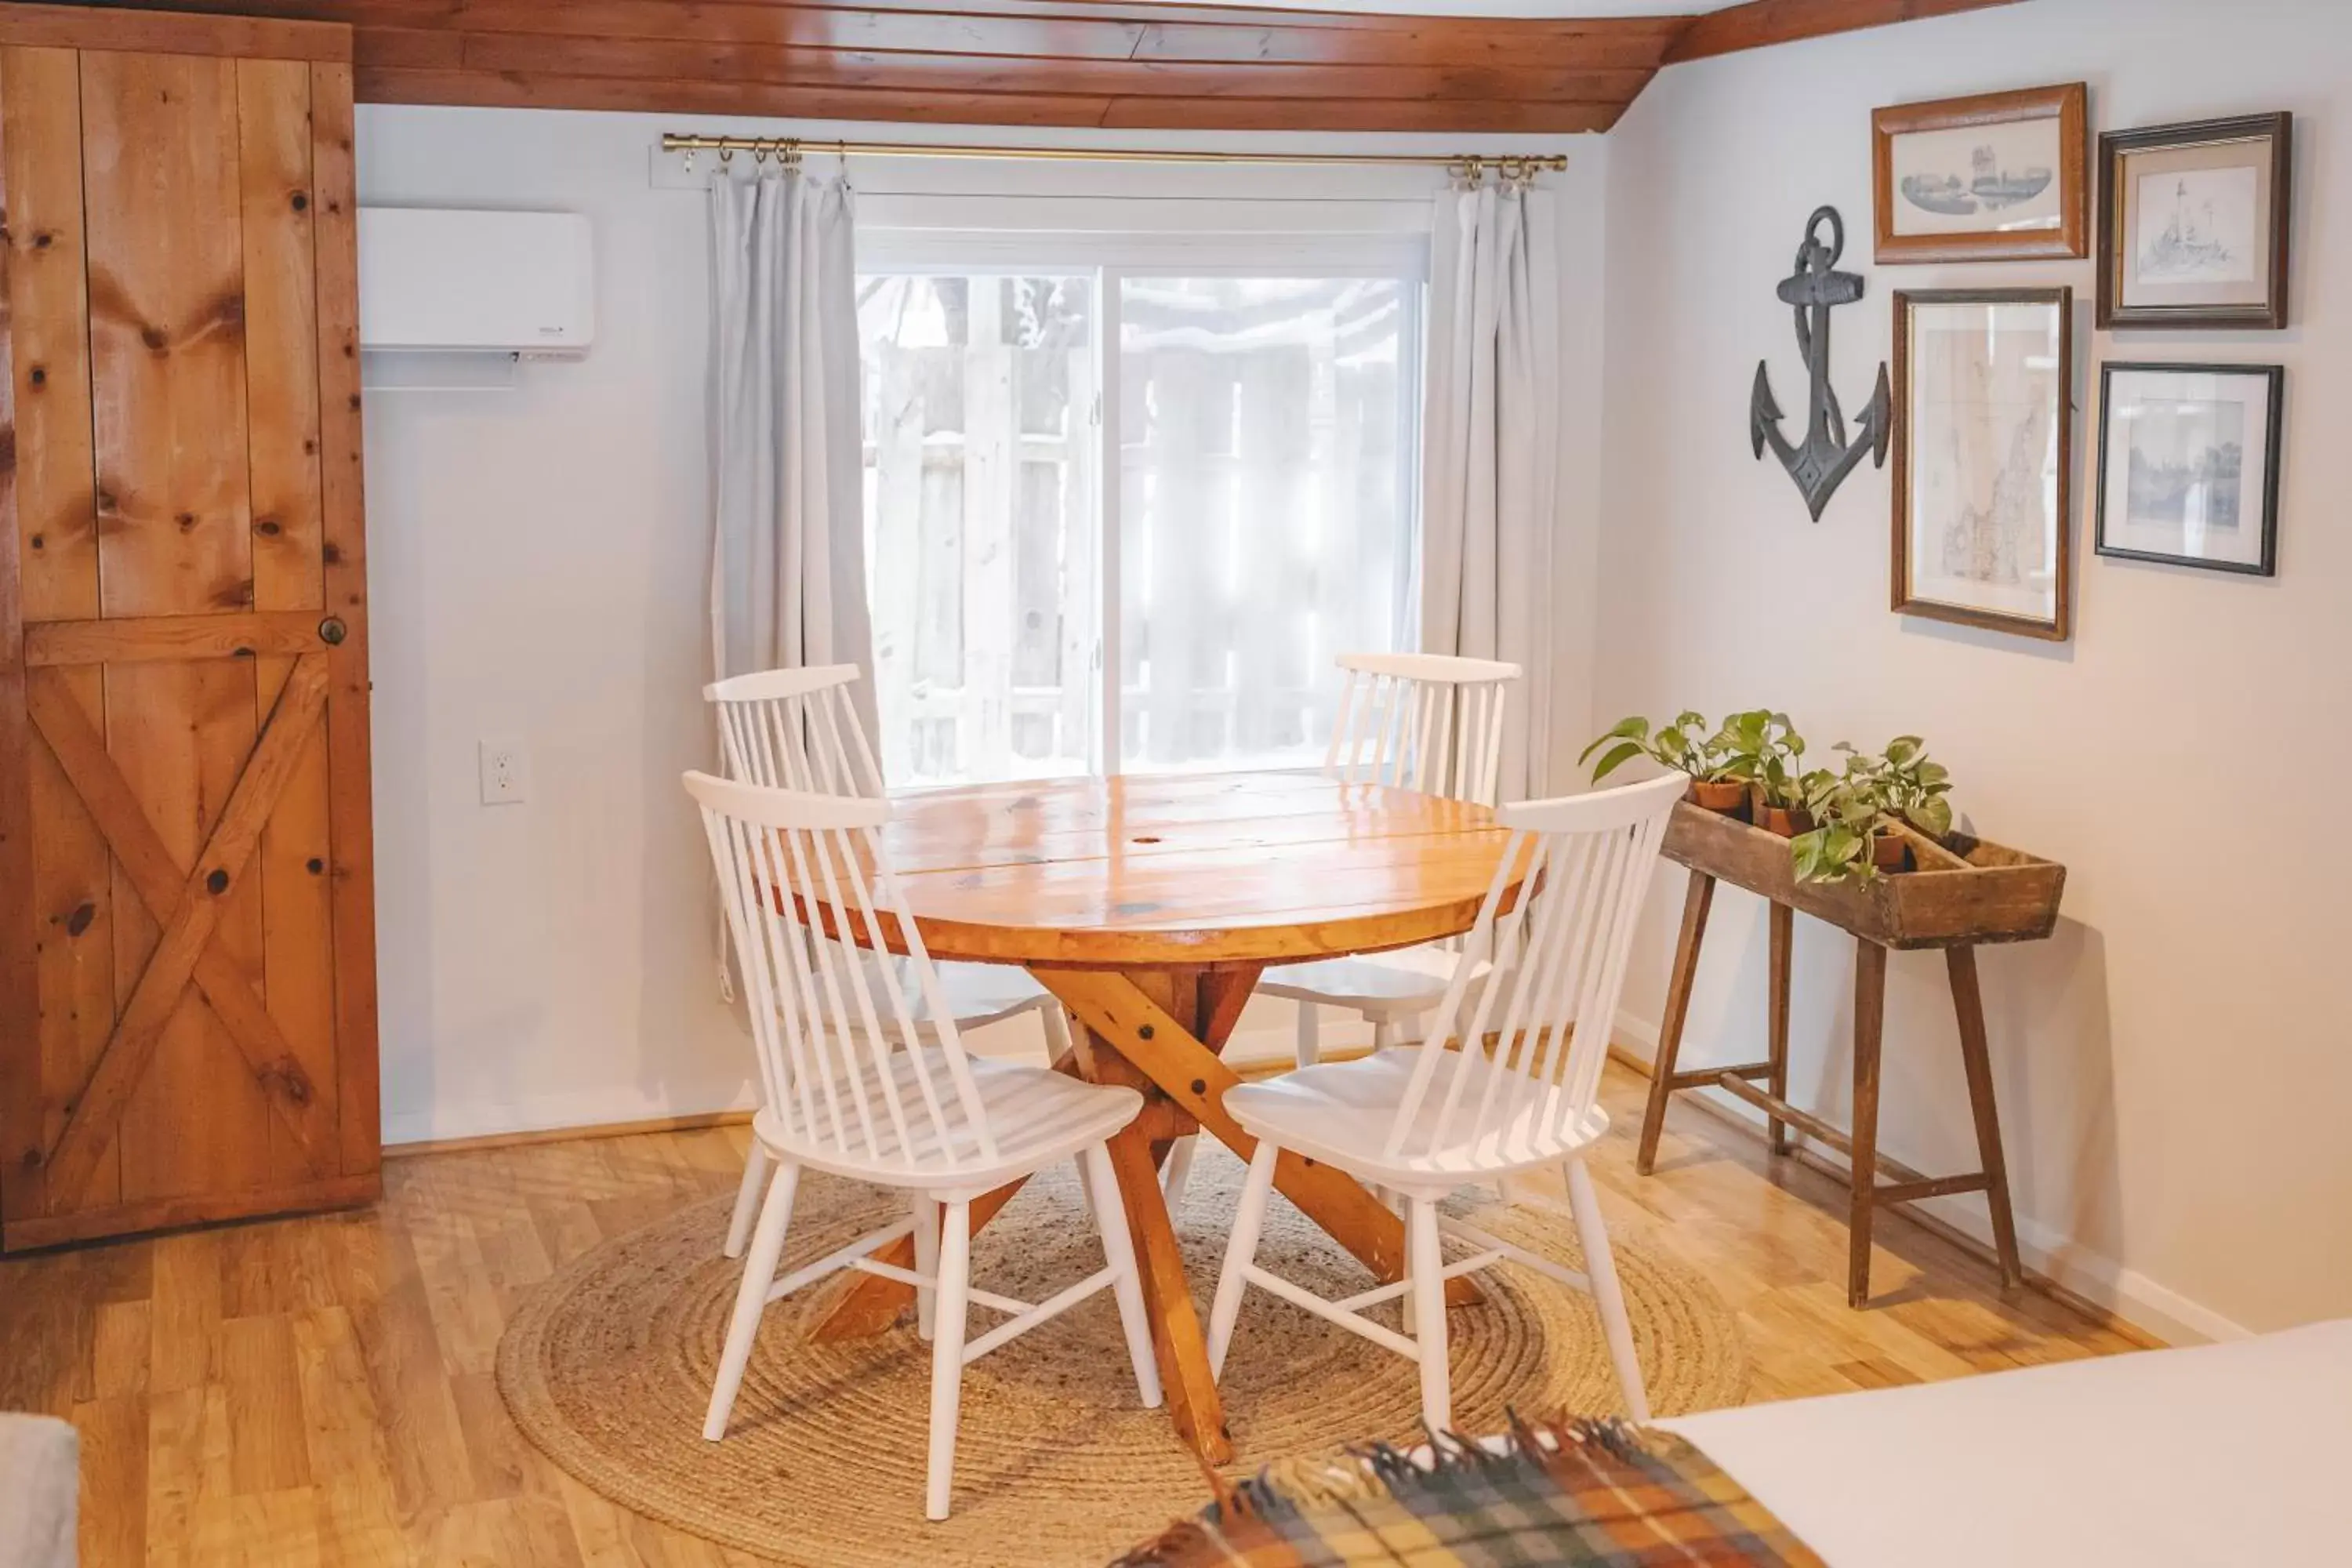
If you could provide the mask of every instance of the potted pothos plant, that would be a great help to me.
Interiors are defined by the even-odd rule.
[[[1781,837],[1790,838],[1813,827],[1804,792],[1805,774],[1801,765],[1806,745],[1786,713],[1758,710],[1728,715],[1711,743],[1725,759],[1724,773],[1747,784],[1750,798],[1750,821]]]
[[[1939,841],[1951,830],[1948,771],[1927,757],[1924,741],[1915,735],[1895,738],[1880,755],[1864,755],[1843,742],[1836,749],[1847,756],[1842,773],[1821,770],[1807,776],[1804,800],[1817,826],[1791,838],[1791,862],[1798,881],[1832,883],[1851,879],[1865,880],[1906,868],[1911,851],[1895,825],[1900,821]]]
[[[1689,799],[1705,809],[1736,816],[1744,816],[1748,796],[1748,782],[1729,772],[1732,763],[1720,747],[1721,732],[1709,734],[1704,715],[1687,710],[1654,731],[1647,718],[1627,717],[1594,741],[1580,754],[1580,764],[1601,752],[1591,776],[1596,784],[1635,757],[1645,756],[1691,777]]]

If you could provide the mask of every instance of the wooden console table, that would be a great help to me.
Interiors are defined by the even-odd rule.
[[[1847,1154],[1851,1162],[1849,1302],[1858,1309],[1868,1300],[1873,1220],[1876,1205],[1973,1192],[1986,1193],[2004,1289],[2020,1284],[2021,1273],[1997,1116],[1975,952],[1980,944],[2041,940],[2054,929],[2065,868],[1990,842],[1955,836],[1951,849],[1905,829],[1917,869],[1864,881],[1825,885],[1795,881],[1787,840],[1739,820],[1684,803],[1676,807],[1662,852],[1691,873],[1637,1158],[1639,1172],[1652,1173],[1668,1100],[1677,1090],[1723,1089],[1767,1113],[1771,1153],[1787,1154],[1790,1126]],[[1927,1177],[1877,1152],[1886,953],[1914,948],[1945,950],[1981,1167],[1962,1176]],[[1678,1070],[1677,1064],[1697,963],[1715,889],[1720,879],[1769,900],[1767,1060],[1726,1068]],[[1787,1057],[1794,915],[1801,910],[1856,937],[1853,1130],[1844,1132],[1787,1101]]]

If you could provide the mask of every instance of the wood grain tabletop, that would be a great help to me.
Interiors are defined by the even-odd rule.
[[[1116,966],[1285,962],[1408,945],[1459,933],[1471,927],[1508,837],[1486,806],[1375,785],[1341,783],[1314,773],[1251,773],[1083,778],[978,786],[896,797],[883,842],[934,958]]]

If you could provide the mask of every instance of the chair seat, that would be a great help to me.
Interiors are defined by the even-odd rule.
[[[1361,1058],[1300,1068],[1269,1080],[1235,1087],[1225,1093],[1223,1107],[1251,1135],[1340,1168],[1363,1180],[1410,1190],[1443,1188],[1557,1162],[1606,1132],[1609,1119],[1597,1104],[1572,1132],[1538,1127],[1544,1104],[1538,1100],[1473,1144],[1465,1137],[1433,1154],[1412,1152],[1391,1157],[1383,1152],[1398,1109],[1405,1099],[1424,1045],[1376,1052]],[[1424,1150],[1443,1111],[1444,1075],[1440,1074],[1417,1113],[1408,1151]],[[1465,1132],[1476,1115],[1475,1104],[1458,1107],[1453,1124]]]
[[[836,1078],[835,1095],[855,1158],[829,1141],[823,1148],[792,1134],[774,1106],[764,1107],[754,1116],[754,1133],[778,1159],[880,1184],[937,1192],[983,1191],[1069,1156],[1119,1131],[1139,1113],[1144,1101],[1139,1090],[1121,1086],[1096,1085],[1040,1067],[974,1058],[968,1065],[998,1146],[993,1158],[980,1158],[943,1049],[927,1046],[888,1057],[917,1157],[909,1161],[887,1110],[887,1100],[869,1070],[865,1082],[875,1121],[871,1146],[865,1140],[845,1080]],[[963,1162],[951,1167],[935,1137],[917,1072],[918,1055],[928,1065],[951,1143]],[[825,1093],[811,1090],[820,1126],[832,1126]]]
[[[1423,1013],[1436,1008],[1452,983],[1464,955],[1442,947],[1424,946],[1371,954],[1322,960],[1267,969],[1255,990],[1261,994],[1351,1007],[1367,1015]],[[1472,969],[1473,979],[1482,978],[1492,966],[1480,959]]]

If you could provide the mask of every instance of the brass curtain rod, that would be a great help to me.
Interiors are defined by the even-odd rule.
[[[804,153],[865,156],[1022,161],[1037,160],[1211,164],[1423,166],[1454,170],[1475,177],[1491,166],[1506,178],[1517,178],[1541,171],[1565,171],[1566,154],[1520,153],[1491,154],[1280,153],[1055,147],[982,146],[813,140],[783,137],[751,137],[669,132],[662,137],[664,152],[717,151],[724,157],[739,152],[793,163]]]

